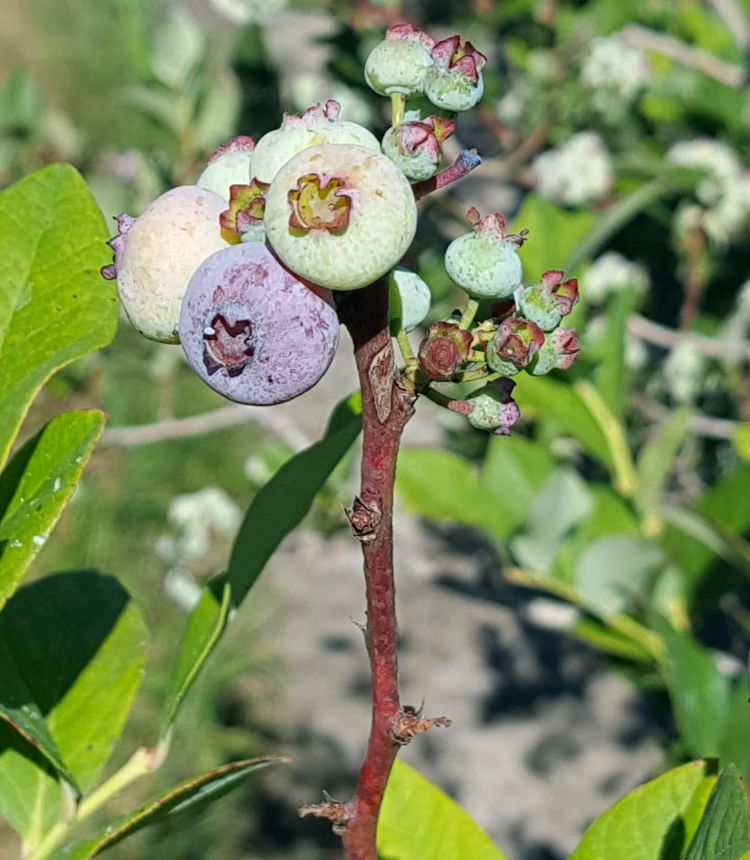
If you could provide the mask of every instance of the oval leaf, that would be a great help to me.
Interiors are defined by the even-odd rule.
[[[740,774],[733,765],[723,771],[710,797],[706,810],[694,839],[684,860],[740,860],[750,848],[750,811],[748,807],[748,799]]]
[[[184,782],[120,820],[100,834],[65,850],[59,856],[60,860],[87,860],[102,853],[132,834],[146,827],[164,822],[186,811],[194,812],[218,799],[239,785],[254,772],[270,765],[289,762],[286,757],[264,757],[233,762]]]
[[[110,342],[116,333],[117,315],[116,286],[102,279],[98,270],[112,259],[106,243],[108,235],[101,212],[77,171],[71,166],[57,164],[36,171],[0,193],[0,403],[0,467],[5,463],[11,444],[35,394],[55,370]]]
[[[17,452],[0,477],[0,608],[20,582],[33,559],[41,549],[78,483],[104,426],[103,412],[92,410],[63,414],[53,419]]]
[[[12,707],[41,713],[60,756],[84,792],[92,787],[109,757],[123,727],[142,674],[145,629],[139,612],[122,586],[115,579],[92,572],[81,571],[55,575],[36,581],[16,592],[0,615],[0,646],[4,658],[0,664],[0,696],[10,698]],[[27,849],[33,846],[59,816],[62,789],[42,757],[5,723],[0,730],[0,812],[22,836]]]
[[[627,795],[601,816],[588,828],[580,844],[568,860],[675,860],[679,860],[696,831],[710,792],[716,780],[707,762],[697,761],[672,770]]]
[[[415,770],[403,762],[396,761],[390,776],[378,824],[377,840],[379,860],[454,860],[459,857],[474,860],[506,860],[505,856],[492,842],[488,836],[459,805]]]

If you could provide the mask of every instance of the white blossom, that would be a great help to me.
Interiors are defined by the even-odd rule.
[[[609,93],[617,93],[627,102],[632,102],[639,93],[648,83],[650,68],[645,52],[638,46],[625,44],[618,33],[612,35],[593,39],[590,45],[590,49],[581,69],[581,80],[584,85],[595,90],[605,90]]]
[[[220,487],[208,487],[197,492],[175,496],[171,501],[168,512],[168,519],[171,529],[170,533],[162,534],[157,538],[155,549],[157,555],[165,561],[172,563],[179,561],[188,562],[198,561],[208,554],[213,536],[224,537],[232,537],[239,526],[241,515],[240,509]]]
[[[679,403],[688,403],[694,400],[699,392],[703,381],[705,368],[705,358],[689,340],[683,340],[671,349],[663,367],[664,380],[667,388],[673,399]]]
[[[244,25],[249,23],[262,24],[267,24],[287,8],[289,0],[210,0],[211,4],[218,13],[235,25]]]
[[[617,252],[608,251],[597,258],[587,270],[584,283],[586,299],[593,303],[602,303],[612,294],[627,289],[632,289],[639,293],[645,292],[648,287],[649,279],[648,274],[644,267],[629,260]]]
[[[740,232],[750,221],[750,172],[741,162],[734,151],[724,143],[707,138],[699,138],[689,141],[682,141],[672,146],[667,153],[667,159],[680,166],[705,170],[707,174],[696,186],[696,197],[702,207],[702,224],[708,235],[718,243],[725,243]]]
[[[570,205],[577,205],[602,198],[610,191],[613,181],[613,172],[609,154],[601,137],[594,132],[584,131],[573,136],[565,143],[538,156],[533,163],[532,168],[537,180],[537,190],[545,197]]]

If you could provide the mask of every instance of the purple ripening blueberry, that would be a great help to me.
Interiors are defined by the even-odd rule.
[[[205,260],[191,278],[182,306],[180,317],[180,339],[189,363],[206,383],[228,399],[245,404],[268,405],[283,402],[298,396],[316,384],[330,365],[338,344],[339,322],[328,292],[318,287],[313,290],[282,265],[264,243],[250,242],[228,247]]]

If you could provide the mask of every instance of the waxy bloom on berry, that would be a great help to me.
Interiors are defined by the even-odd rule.
[[[177,333],[181,302],[192,274],[209,255],[228,246],[220,230],[219,217],[227,205],[221,196],[198,186],[180,186],[165,193],[152,203],[138,219],[123,214],[117,218],[119,234],[109,242],[114,251],[114,264],[103,269],[102,274],[105,278],[117,280],[121,302],[127,315],[136,329],[152,340],[169,343],[180,342]]]
[[[323,105],[318,104],[310,108],[301,115],[285,114],[280,128],[267,133],[258,142],[254,151],[252,170],[253,177],[264,183],[270,183],[280,168],[292,157],[306,148],[326,143],[335,144],[353,144],[380,152],[380,145],[376,137],[366,128],[356,123],[339,120],[340,106],[335,100],[329,100]]]
[[[411,182],[425,181],[436,173],[440,165],[442,151],[441,143],[452,134],[455,128],[455,121],[435,116],[430,116],[421,121],[406,122],[390,128],[385,134],[382,145],[383,151],[404,173]]]
[[[197,185],[218,194],[228,201],[230,197],[230,186],[237,184],[244,185],[250,183],[252,158],[256,143],[252,137],[244,136],[238,136],[220,147],[209,157],[207,165],[196,182]]]
[[[472,407],[467,416],[469,422],[474,428],[489,431],[496,435],[510,435],[512,428],[520,416],[520,409],[511,396],[515,384],[511,379],[503,378],[488,384],[483,388],[469,395],[467,401]]]
[[[313,291],[279,263],[264,243],[250,242],[231,246],[207,259],[194,274],[185,296],[180,317],[180,339],[189,363],[205,382],[225,397],[244,404],[267,405],[286,401],[311,388],[322,376],[330,364],[338,344],[339,322],[327,291]]]
[[[401,171],[385,156],[360,146],[326,144],[306,149],[287,162],[276,175],[267,192],[264,221],[268,240],[284,264],[302,277],[330,289],[351,290],[364,287],[386,273],[398,263],[410,245],[416,231],[416,205],[411,187]]]
[[[458,34],[434,44],[431,53],[433,64],[426,73],[424,81],[424,92],[431,103],[440,108],[450,111],[465,111],[475,106],[482,97],[484,86],[481,71],[486,63],[486,57],[467,41],[462,45]]]
[[[400,24],[391,27],[386,31],[385,39],[372,50],[365,63],[365,78],[369,86],[380,95],[388,96],[398,94],[409,96],[421,93],[424,88],[425,75],[434,62],[430,52],[435,42],[424,31],[409,24]]]
[[[473,225],[473,231],[460,236],[449,245],[445,257],[446,270],[453,281],[475,299],[503,298],[511,296],[520,283],[522,276],[522,266],[516,250],[525,242],[525,231],[519,234],[507,234],[505,218],[499,213],[490,214],[481,219],[478,211],[472,207],[467,213],[467,221]]]

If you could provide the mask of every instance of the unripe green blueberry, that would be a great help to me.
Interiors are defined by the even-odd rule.
[[[431,307],[432,296],[429,287],[415,271],[397,265],[391,272],[389,278],[390,296],[389,294],[391,328],[394,335],[398,332],[399,328],[409,332],[416,328],[427,316]]]
[[[467,416],[469,422],[474,428],[491,432],[495,435],[510,435],[511,429],[520,416],[520,409],[511,396],[515,384],[511,379],[503,378],[488,384],[483,388],[470,394],[466,401],[473,407]]]
[[[230,198],[230,186],[236,184],[245,185],[250,182],[252,161],[255,142],[252,137],[238,136],[220,147],[209,157],[207,165],[195,184],[222,196],[227,202]]]
[[[435,44],[431,52],[433,63],[425,75],[424,90],[426,96],[436,107],[455,112],[468,110],[476,105],[483,95],[484,86],[481,71],[486,63],[486,57],[472,46],[467,40],[462,47],[458,34]]]
[[[367,58],[365,65],[365,79],[370,87],[380,95],[402,94],[408,96],[422,92],[426,73],[434,63],[430,53],[434,44],[433,40],[420,29],[408,24],[400,24],[388,28],[383,41],[376,45]]]
[[[243,404],[270,405],[294,398],[315,385],[329,367],[338,343],[339,322],[328,291],[308,287],[280,263],[264,243],[244,243],[228,247],[205,260],[192,277],[183,302],[180,318],[180,338],[188,361],[202,379],[223,396]]]
[[[522,266],[517,252],[525,237],[525,232],[516,235],[506,233],[504,217],[497,212],[480,219],[478,211],[472,207],[467,214],[467,219],[473,226],[473,231],[460,236],[449,245],[445,257],[446,270],[453,281],[475,299],[496,299],[511,296],[522,280]]]
[[[488,366],[493,370],[506,376],[511,376],[528,366],[545,341],[545,336],[539,327],[532,322],[521,317],[511,316],[501,322],[487,346],[486,353]]]
[[[363,288],[392,269],[406,252],[415,234],[417,215],[413,192],[402,172],[384,155],[361,146],[338,144],[324,144],[301,151],[281,168],[267,191],[264,221],[268,241],[284,264],[305,279],[333,290],[351,290]]]
[[[544,375],[555,369],[567,370],[574,363],[580,353],[579,344],[575,328],[568,329],[560,327],[544,335],[544,343],[538,351],[534,360],[528,368],[533,375]]]
[[[254,178],[263,183],[271,183],[279,170],[288,160],[304,149],[321,144],[353,144],[380,152],[380,145],[377,139],[368,129],[356,123],[338,120],[340,106],[335,100],[328,100],[323,107],[319,104],[310,108],[301,116],[286,114],[279,129],[266,133],[257,143],[253,157],[252,172]]]
[[[101,274],[108,279],[116,279],[123,308],[135,328],[150,339],[167,343],[177,343],[180,306],[190,278],[198,267],[208,256],[228,246],[221,233],[219,217],[227,205],[221,196],[198,186],[180,186],[160,195],[137,220],[125,215],[118,216],[119,235],[110,241],[114,254],[114,264],[103,269]]]
[[[441,142],[451,135],[455,127],[455,121],[431,115],[423,121],[406,122],[388,129],[382,143],[383,152],[401,169],[409,180],[413,182],[423,181],[430,178],[437,172],[440,165],[442,151]]]
[[[535,323],[545,332],[551,331],[558,326],[562,318],[570,313],[579,299],[578,282],[576,278],[563,281],[564,273],[560,270],[548,270],[541,275],[541,284],[525,287],[519,287],[514,294],[515,303],[520,313],[529,320]]]
[[[454,375],[468,360],[471,352],[473,337],[472,333],[460,327],[457,323],[449,321],[438,321],[429,326],[427,333],[420,344],[418,352],[418,362],[421,371],[431,379],[440,380],[450,380]]]

